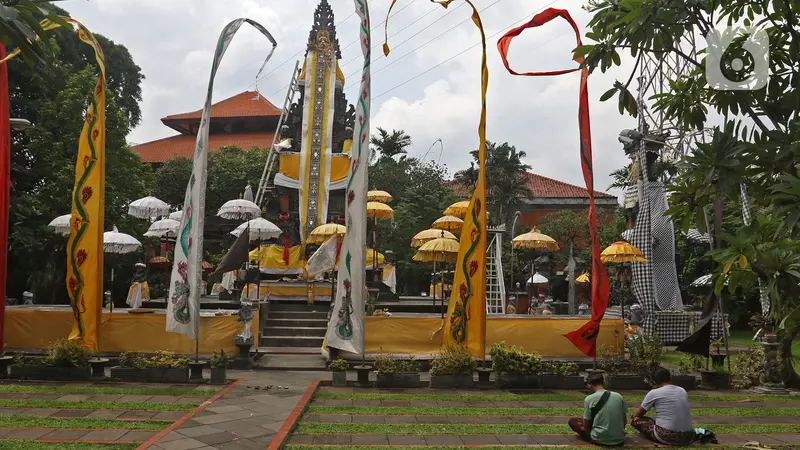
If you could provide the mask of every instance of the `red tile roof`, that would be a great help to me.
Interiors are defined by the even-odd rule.
[[[586,188],[574,185],[543,176],[538,174],[528,172],[521,176],[521,181],[526,183],[534,198],[555,198],[559,199],[570,198],[588,198],[588,191]],[[457,195],[466,196],[470,194],[463,186],[453,182],[452,185]],[[615,196],[604,192],[595,191],[595,198],[616,198]]]
[[[533,173],[528,172],[524,175],[527,179],[527,185],[535,198],[588,198],[588,191],[585,187],[581,187]],[[595,191],[595,198],[617,198],[613,195],[599,191]]]
[[[176,135],[131,147],[134,152],[140,155],[143,163],[164,163],[177,156],[183,156],[191,159],[195,150],[196,136],[190,135]],[[261,148],[268,148],[272,142],[273,132],[265,133],[251,133],[233,134],[223,133],[209,135],[209,151],[214,152],[224,146],[236,146],[246,150],[256,147]]]
[[[281,115],[281,110],[268,101],[268,100],[254,91],[246,91],[216,103],[211,106],[211,114],[212,118],[228,118],[261,117],[270,116],[277,117]],[[198,120],[201,118],[202,110],[197,111],[166,116],[160,120],[164,121],[187,120]]]

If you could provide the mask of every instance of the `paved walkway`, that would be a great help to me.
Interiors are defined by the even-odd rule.
[[[307,390],[313,381],[330,377],[329,372],[281,372],[265,371],[249,372],[228,370],[228,378],[243,378],[240,383],[222,397],[149,447],[141,446],[140,450],[145,448],[166,450],[219,449],[266,449]]]

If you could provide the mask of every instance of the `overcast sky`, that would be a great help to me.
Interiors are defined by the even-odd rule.
[[[127,47],[147,78],[143,81],[142,123],[129,135],[129,142],[140,143],[175,134],[159,121],[166,115],[200,109],[204,99],[214,46],[223,25],[236,18],[249,17],[269,29],[279,45],[257,89],[278,107],[282,104],[295,61],[303,56],[317,0],[70,0],[58,4],[91,30]],[[470,20],[469,6],[459,0],[446,9],[424,0],[399,0],[389,22],[389,42],[393,52],[386,58],[379,49],[383,39],[383,23],[390,0],[371,0],[370,4],[373,28],[373,85],[372,128],[402,129],[414,139],[409,151],[412,156],[423,156],[438,138],[444,143],[440,162],[447,165],[451,173],[469,166],[470,152],[478,146],[477,129],[480,105],[480,36]],[[475,0],[483,20],[488,42],[489,82],[487,132],[488,140],[511,143],[528,154],[526,161],[535,173],[583,186],[580,164],[577,116],[579,73],[552,77],[515,77],[505,72],[495,44],[502,33],[547,7],[567,8],[584,32],[590,16],[576,0]],[[609,173],[627,163],[617,136],[622,128],[636,128],[635,120],[618,114],[615,100],[600,104],[599,98],[617,78],[625,79],[632,64],[627,60],[620,71],[592,75],[589,81],[596,189],[604,191],[610,182]],[[550,70],[574,67],[570,51],[575,45],[575,37],[566,21],[556,20],[543,27],[525,32],[512,43],[510,61],[518,72]],[[255,76],[269,50],[270,43],[247,24],[240,29],[222,63],[215,82],[214,102],[254,87]],[[352,0],[330,0],[336,17],[337,33],[344,58],[339,62],[348,81],[345,88],[350,103],[357,94],[361,63],[357,21]],[[437,143],[427,158],[439,159],[440,147]]]

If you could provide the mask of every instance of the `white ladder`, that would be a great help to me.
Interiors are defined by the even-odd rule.
[[[502,233],[495,233],[487,249],[487,264],[486,287],[486,309],[487,315],[505,314],[505,310],[506,296],[501,257],[502,255]]]
[[[299,61],[296,62],[291,81],[281,110],[281,114],[270,146],[268,155],[257,191],[256,190],[255,202],[258,206],[263,208],[266,197],[266,193],[271,190],[269,181],[276,163],[278,160],[280,151],[275,149],[275,144],[279,142],[282,127],[285,123],[295,95],[298,91]]]

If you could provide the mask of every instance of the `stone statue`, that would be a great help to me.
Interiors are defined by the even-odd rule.
[[[140,308],[142,303],[150,300],[149,286],[146,279],[147,277],[147,266],[141,262],[134,265],[134,273],[132,283],[127,296],[126,303],[133,309]]]
[[[237,336],[237,341],[241,340],[245,342],[252,340],[251,325],[255,313],[254,302],[258,302],[259,298],[259,288],[260,272],[258,266],[248,268],[246,272],[245,279],[246,283],[241,295],[240,302],[240,307],[237,318],[238,322],[243,324],[243,330]]]

